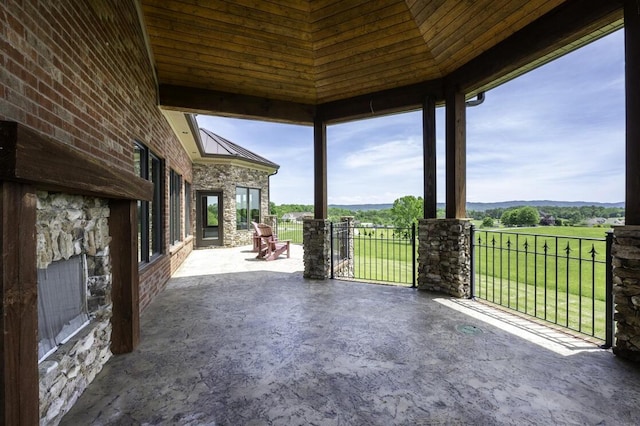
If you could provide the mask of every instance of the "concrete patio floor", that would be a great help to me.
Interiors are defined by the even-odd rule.
[[[458,300],[405,288],[330,280],[316,281],[302,279],[302,248],[294,245],[292,257],[270,262],[256,261],[248,248],[193,251],[165,290],[142,315],[142,341],[134,353],[113,357],[63,420],[62,425],[498,425],[553,425],[560,424],[623,425],[640,424],[640,369],[591,344],[470,300]]]

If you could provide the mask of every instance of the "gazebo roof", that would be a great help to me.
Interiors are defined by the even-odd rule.
[[[419,106],[421,98],[429,93],[442,101],[445,85],[452,84],[471,96],[622,26],[621,4],[615,1],[587,0],[380,0],[271,0],[267,1],[249,0],[141,0],[140,14],[147,34],[149,50],[157,73],[160,103],[164,109],[302,123],[309,123],[319,114],[328,121],[347,119],[361,115],[411,109]]]
[[[238,159],[265,166],[277,170],[280,166],[273,162],[218,135],[204,128],[200,128],[200,141],[203,158],[226,158]]]

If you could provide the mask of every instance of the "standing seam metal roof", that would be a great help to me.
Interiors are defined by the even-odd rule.
[[[204,157],[211,156],[233,157],[238,158],[277,169],[279,169],[279,165],[232,142],[204,128],[200,128],[200,135],[201,149]]]

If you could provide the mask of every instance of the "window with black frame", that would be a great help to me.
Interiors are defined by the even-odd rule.
[[[241,230],[247,230],[252,229],[251,222],[260,222],[260,190],[255,188],[237,187],[236,190],[236,229]]]
[[[182,177],[173,170],[170,170],[170,240],[172,245],[182,240],[181,235],[181,221]]]
[[[138,262],[149,262],[162,252],[162,201],[163,197],[162,184],[162,160],[142,144],[135,141],[134,148],[134,167],[135,171],[139,176],[152,182],[154,189],[152,202],[138,200]]]
[[[192,206],[191,197],[191,184],[185,181],[184,186],[184,219],[185,237],[190,236],[191,234],[191,204]]]

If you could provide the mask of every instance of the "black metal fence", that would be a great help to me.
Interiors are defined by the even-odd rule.
[[[474,231],[472,235],[473,245],[473,276],[472,295],[517,311],[605,341],[605,346],[611,346],[613,338],[613,310],[611,272],[611,249],[612,237],[610,233],[603,239],[555,236],[492,231]]]
[[[412,287],[416,286],[417,253],[416,232],[415,225],[408,228],[349,226],[344,223],[332,223],[332,246],[333,276],[337,278],[386,283],[403,286]]]
[[[303,244],[303,222],[299,221],[282,221],[278,220],[276,223],[276,234],[280,240],[290,240],[294,244]]]

